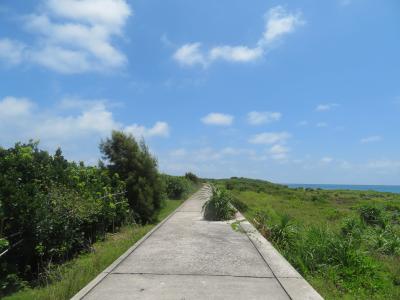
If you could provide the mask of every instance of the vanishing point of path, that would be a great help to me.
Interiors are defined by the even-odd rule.
[[[233,230],[230,222],[210,222],[203,220],[202,205],[211,195],[211,188],[207,185],[187,200],[179,209],[136,244],[87,286],[72,299],[110,299],[114,300],[125,299],[313,299],[322,299],[319,295],[255,229],[239,214],[236,221],[240,225],[239,230]]]

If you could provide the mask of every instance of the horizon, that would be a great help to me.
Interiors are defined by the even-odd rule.
[[[84,3],[74,0],[43,0],[33,3],[5,0],[0,5],[0,147],[9,147],[20,141],[40,140],[39,147],[52,153],[60,146],[67,159],[95,165],[101,157],[98,147],[100,140],[110,136],[112,130],[121,130],[138,138],[144,138],[151,151],[157,158],[161,172],[176,175],[192,172],[203,178],[219,178],[242,177],[295,184],[372,185],[400,186],[400,164],[398,130],[400,126],[400,57],[400,3],[391,0],[380,3],[370,0],[334,0],[317,3],[306,1],[253,1],[250,5],[242,1],[196,2],[168,1],[89,0]]]

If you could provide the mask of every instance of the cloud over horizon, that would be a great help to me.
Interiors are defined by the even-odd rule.
[[[142,125],[132,124],[125,125],[115,120],[113,113],[108,108],[105,100],[92,101],[84,100],[63,100],[59,106],[53,109],[44,110],[39,107],[31,100],[27,98],[6,97],[0,100],[0,131],[2,134],[0,141],[2,145],[7,144],[11,144],[17,141],[28,141],[29,139],[40,140],[43,145],[47,148],[54,149],[60,146],[67,148],[70,143],[79,145],[83,142],[89,141],[93,144],[97,144],[102,138],[109,136],[112,130],[121,130],[132,135],[137,138],[147,138],[160,137],[165,138],[169,136],[170,130],[168,123],[162,121],[158,121],[151,127],[146,127]]]

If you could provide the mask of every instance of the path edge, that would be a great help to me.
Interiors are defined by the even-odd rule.
[[[264,260],[265,262],[271,270],[274,276],[291,299],[296,300],[302,300],[306,299],[313,300],[323,300],[323,298],[295,269],[275,248],[267,239],[263,237],[253,225],[237,210],[235,221],[239,223],[240,227],[247,236]]]
[[[108,275],[137,248],[146,240],[157,230],[174,215],[179,211],[186,202],[188,200],[200,191],[205,186],[203,185],[194,193],[188,198],[184,201],[171,213],[159,223],[145,235],[127,250],[110,265],[105,269],[96,277],[82,288],[79,292],[74,295],[70,300],[80,300],[84,298],[93,289]]]

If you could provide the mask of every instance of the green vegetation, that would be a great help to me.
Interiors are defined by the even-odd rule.
[[[100,149],[106,161],[108,169],[112,175],[116,174],[126,183],[126,194],[130,207],[135,215],[135,219],[141,223],[152,222],[156,217],[161,205],[163,189],[157,167],[157,161],[149,152],[147,147],[143,141],[138,144],[133,137],[117,131],[113,131],[111,138],[107,139],[100,144]]]
[[[164,174],[162,175],[162,179],[164,183],[166,196],[170,199],[183,199],[185,198],[196,189],[200,187],[200,181],[197,176],[191,173],[188,173],[184,176],[172,176]],[[192,174],[189,177],[188,174]]]
[[[228,191],[222,188],[217,188],[213,186],[213,194],[211,198],[203,204],[204,218],[207,220],[216,221],[229,220],[233,218],[235,213],[235,209],[232,205],[233,198],[232,194]]]
[[[234,196],[244,203],[247,209],[240,209],[245,215],[258,229],[319,292],[327,299],[400,299],[400,195],[367,191],[331,191],[311,189],[290,189],[285,186],[273,184],[265,181],[239,178],[212,181],[218,186],[229,189]]]
[[[126,251],[136,242],[155,226],[155,224],[141,226],[137,225],[129,225],[122,227],[118,233],[107,235],[104,241],[97,242],[93,244],[91,253],[83,254],[67,263],[62,265],[56,265],[47,270],[46,283],[44,287],[34,288],[30,288],[14,294],[4,299],[11,300],[48,300],[59,299],[57,300],[69,299],[94,278],[121,255]],[[160,210],[159,219],[160,221],[176,209],[183,201],[166,200],[164,207]]]
[[[111,136],[99,145],[104,158],[97,166],[86,166],[82,163],[69,162],[64,158],[59,148],[54,155],[39,149],[37,141],[24,144],[18,143],[13,147],[8,149],[0,148],[0,297],[29,286],[34,287],[46,284],[53,279],[50,270],[74,258],[79,254],[92,251],[92,243],[103,240],[108,233],[116,233],[121,227],[131,224],[155,224],[167,195],[162,175],[158,172],[156,159],[151,155],[143,141],[138,144],[132,136],[119,132],[113,132]],[[186,185],[182,188],[182,197],[195,188],[193,181],[185,178]]]

